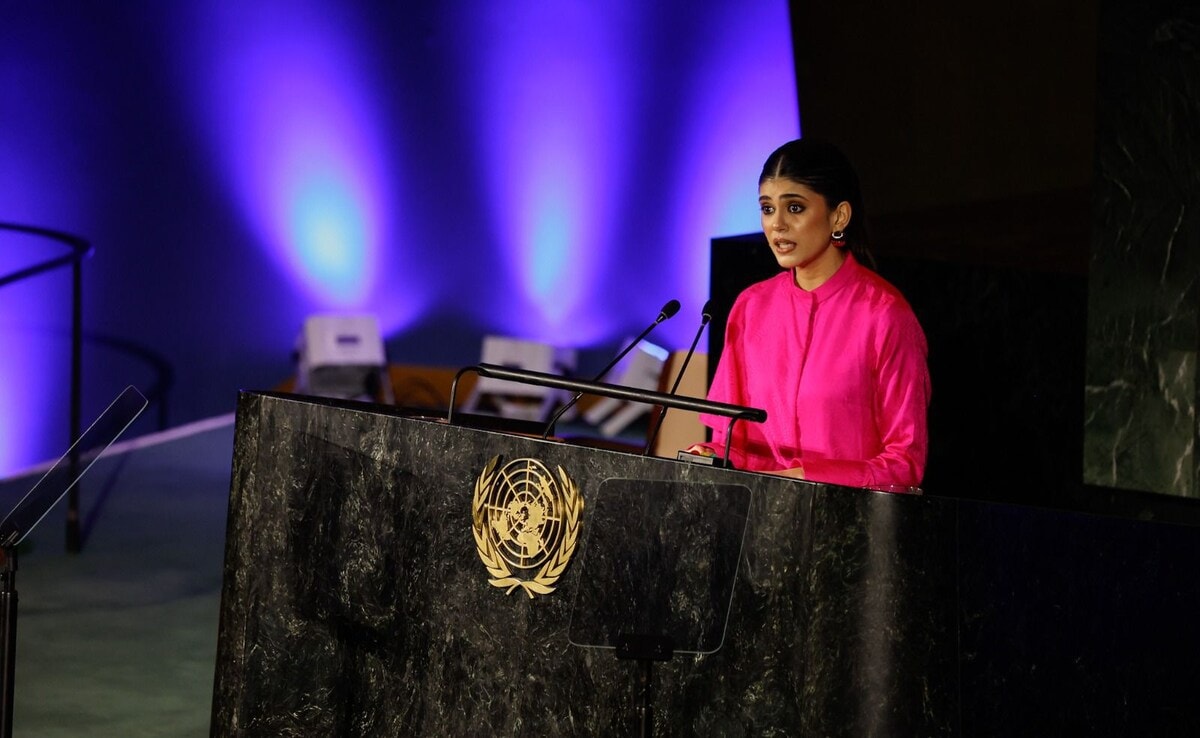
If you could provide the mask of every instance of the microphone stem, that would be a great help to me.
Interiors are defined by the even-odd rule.
[[[674,395],[678,388],[698,344],[700,338],[708,321],[703,321],[694,337],[690,347],[676,376],[668,394]],[[643,452],[643,456],[649,456],[669,408],[663,407],[659,415]]]
[[[636,346],[660,323],[669,316],[661,313],[659,317],[631,342],[594,377],[592,381],[598,381],[602,378],[623,358]],[[579,391],[567,402],[560,407],[545,426],[542,437],[544,440],[548,437],[555,424],[564,413],[581,399],[584,391]]]

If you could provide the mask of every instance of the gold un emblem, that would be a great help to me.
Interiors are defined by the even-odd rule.
[[[583,500],[575,484],[561,467],[557,468],[557,478],[540,461],[530,458],[515,459],[497,470],[501,457],[496,455],[488,461],[476,484],[473,499],[473,531],[478,553],[490,575],[489,583],[511,594],[518,587],[523,588],[531,599],[536,594],[549,594],[569,563],[577,544]]]

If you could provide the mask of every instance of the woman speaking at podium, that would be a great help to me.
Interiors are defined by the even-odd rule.
[[[765,162],[758,185],[762,227],[782,273],[746,288],[737,298],[728,317],[725,343],[708,396],[710,400],[765,409],[769,418],[763,423],[739,422],[734,427],[729,459],[736,468],[854,487],[916,487],[922,482],[927,454],[927,409],[930,393],[926,338],[911,308],[897,289],[871,270],[863,206],[857,176],[845,155],[830,143],[800,138],[780,146]],[[701,416],[713,432],[712,442],[691,446],[688,452],[709,455],[725,453],[727,418]]]

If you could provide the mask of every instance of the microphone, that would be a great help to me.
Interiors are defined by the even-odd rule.
[[[674,316],[679,310],[681,306],[678,300],[672,299],[663,306],[655,320],[630,343],[591,380],[594,382],[598,381],[604,376],[660,323]],[[566,403],[560,407],[547,424],[542,435],[543,439],[547,438],[557,421],[566,411],[577,403],[585,392],[579,391]]]
[[[697,347],[700,338],[705,328],[712,319],[711,308],[711,299],[703,305],[700,325],[686,354],[668,394],[675,395],[690,361]],[[643,456],[648,456],[656,440],[666,415],[668,408],[663,406],[653,430],[643,451]]]

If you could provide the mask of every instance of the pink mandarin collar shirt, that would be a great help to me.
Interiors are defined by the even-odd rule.
[[[926,338],[913,312],[898,290],[847,253],[845,262],[832,277],[811,292],[796,286],[790,270],[751,286],[741,293],[729,314],[725,344],[708,397],[714,401],[766,409],[768,420],[760,424],[741,421],[735,424],[730,454],[735,467],[753,471],[775,471],[803,466],[805,479],[847,486],[866,487],[885,485],[918,486],[923,477],[927,454],[927,410],[930,394]],[[723,455],[729,419],[703,414],[702,421],[713,429],[712,449]]]

